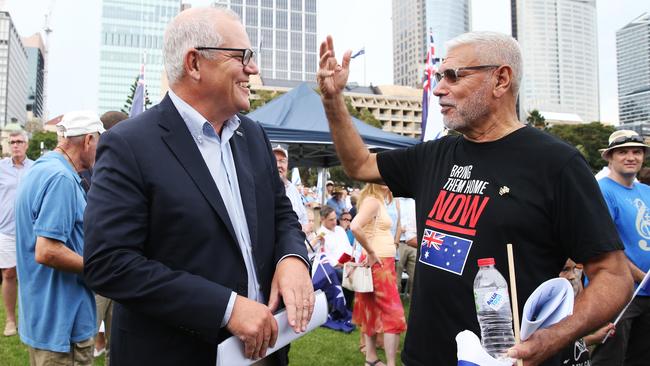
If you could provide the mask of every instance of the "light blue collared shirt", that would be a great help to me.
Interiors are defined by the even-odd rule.
[[[33,161],[25,156],[21,166],[14,165],[13,158],[9,157],[4,159],[0,160],[0,233],[11,236],[15,236],[15,224],[14,213],[16,194],[17,188],[23,175],[32,166]]]
[[[222,198],[235,232],[244,260],[248,277],[248,298],[261,303],[265,302],[259,283],[255,269],[250,236],[239,187],[237,174],[231,147],[229,143],[241,122],[236,115],[225,121],[220,137],[209,121],[191,106],[176,95],[173,91],[169,90],[169,96],[188,128],[206,164]],[[231,316],[237,294],[232,291],[229,302],[220,327],[226,326]]]

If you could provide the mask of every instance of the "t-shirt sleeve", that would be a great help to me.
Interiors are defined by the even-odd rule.
[[[568,162],[560,173],[555,188],[555,234],[568,256],[578,263],[583,263],[595,256],[616,250],[623,249],[623,247],[599,187],[586,162],[582,156],[576,153]]]
[[[76,203],[77,183],[64,176],[56,176],[51,180],[42,196],[39,207],[35,207],[36,216],[34,224],[34,233],[39,236],[57,240],[65,243],[68,241],[76,219]]]
[[[415,175],[415,167],[418,166],[419,158],[422,155],[421,148],[422,143],[405,149],[397,149],[379,153],[377,156],[377,163],[382,179],[390,189],[395,197],[415,197],[417,179],[412,179]]]

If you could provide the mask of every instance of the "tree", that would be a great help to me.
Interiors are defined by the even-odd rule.
[[[34,133],[29,141],[28,148],[26,154],[30,159],[35,160],[41,156],[41,141],[44,145],[44,149],[53,150],[57,145],[57,135],[55,132],[47,131],[39,131]]]
[[[576,147],[583,155],[589,164],[593,172],[599,171],[602,167],[607,165],[607,162],[602,158],[598,149],[608,145],[608,140],[609,136],[615,129],[611,126],[606,126],[598,122],[593,122],[588,124],[566,125],[555,125],[547,130],[548,132],[558,137],[571,145]]]
[[[120,111],[126,114],[129,115],[131,110],[132,105],[134,96],[137,88],[138,82],[138,77],[136,77],[134,83],[131,85],[130,90],[130,94],[127,98],[124,105]],[[149,98],[148,95],[148,91],[145,84],[145,90],[144,88],[145,94],[144,93],[145,99],[145,105],[144,109],[146,110],[152,103]]]
[[[24,128],[27,133],[32,134],[36,132],[43,131],[43,123],[41,119],[37,117],[32,117],[26,121]]]
[[[361,110],[357,110],[352,104],[350,97],[345,97],[346,106],[350,115],[366,123],[367,124],[380,129],[382,128],[382,124],[372,113],[368,108],[362,108]]]
[[[529,112],[527,117],[526,120],[528,125],[539,129],[546,129],[547,125],[546,121],[545,123],[545,118],[537,109],[533,109],[533,110]]]
[[[259,90],[254,90],[250,102],[250,109],[247,111],[245,111],[242,113],[247,114],[264,105],[280,95],[285,94],[279,91]]]

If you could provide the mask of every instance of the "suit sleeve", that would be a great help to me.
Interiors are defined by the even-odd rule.
[[[183,271],[171,269],[159,261],[144,256],[149,234],[150,208],[149,193],[135,154],[125,139],[112,130],[103,135],[98,146],[92,186],[88,196],[88,203],[84,218],[85,238],[84,261],[85,280],[92,289],[103,296],[113,299],[132,310],[193,334],[211,342],[216,342],[224,314],[232,291],[225,287],[199,276]]]

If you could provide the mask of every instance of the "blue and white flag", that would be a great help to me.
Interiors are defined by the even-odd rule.
[[[365,47],[361,48],[358,52],[354,53],[351,57],[351,59],[353,59],[357,57],[365,54]]]
[[[142,113],[145,109],[145,91],[144,68],[144,62],[141,66],[140,75],[139,73],[136,89],[133,98],[130,112],[128,117],[134,117]]]
[[[341,284],[333,267],[329,262],[325,253],[321,252],[315,256],[312,267],[312,282],[315,290],[321,289],[326,295],[328,303],[332,309],[330,314],[334,319],[347,317],[348,314]]]
[[[291,177],[291,182],[296,186],[302,185],[301,180],[300,173],[298,167],[294,167],[292,170]]]
[[[421,244],[419,261],[424,264],[460,275],[462,274],[473,241],[452,235],[441,233],[431,229],[425,228]]]
[[[435,49],[433,36],[430,30],[429,39],[429,46],[426,57],[425,72],[423,83],[423,87],[421,137],[422,141],[434,140],[444,136],[445,132],[443,120],[442,119],[441,109],[436,96],[432,94],[437,84],[434,75],[437,72],[439,59],[435,54]]]

